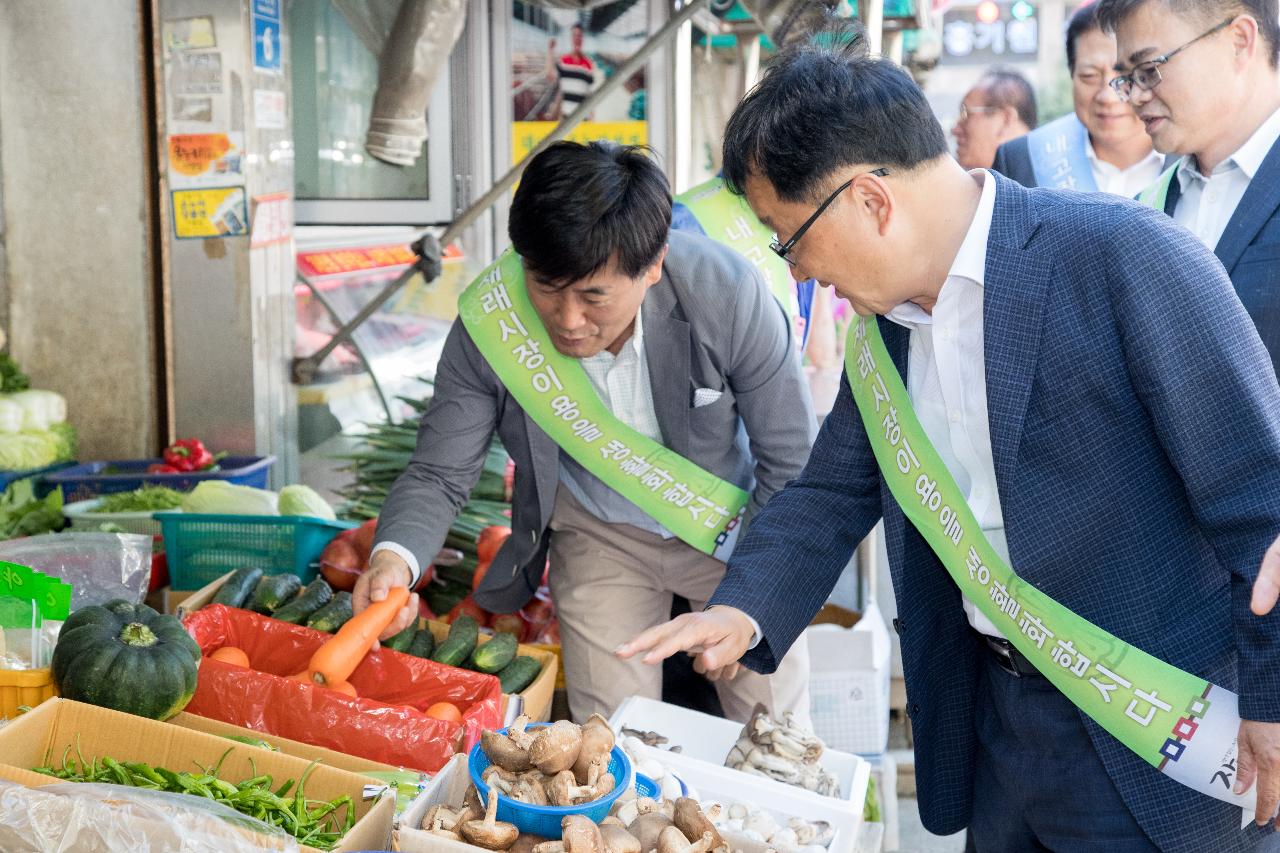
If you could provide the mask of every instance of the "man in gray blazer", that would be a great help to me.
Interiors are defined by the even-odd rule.
[[[525,172],[509,213],[509,236],[523,263],[529,300],[559,353],[579,360],[595,392],[618,420],[750,494],[745,521],[803,467],[816,429],[814,415],[785,313],[746,258],[706,238],[669,231],[672,202],[666,179],[656,165],[637,148],[561,142],[534,159]],[[608,715],[630,694],[661,698],[661,671],[614,656],[617,645],[669,616],[673,595],[685,596],[700,611],[724,575],[725,563],[686,544],[571,458],[515,401],[460,320],[454,323],[437,368],[434,396],[422,418],[415,455],[392,489],[380,517],[373,557],[353,594],[356,612],[397,584],[416,585],[474,484],[495,431],[516,464],[511,533],[476,592],[477,603],[494,612],[513,612],[533,597],[550,556],[550,585],[558,613],[571,712],[577,720],[596,712]],[[808,719],[808,652],[794,648],[776,673],[766,677],[731,666],[711,673],[727,715],[745,720],[756,702]],[[383,637],[403,629],[417,613],[416,595]]]

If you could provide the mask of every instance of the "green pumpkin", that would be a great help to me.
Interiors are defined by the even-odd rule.
[[[70,615],[62,627],[52,658],[52,677],[62,697],[158,720],[166,719],[183,710],[194,694],[202,651],[177,618],[160,614],[148,606],[117,599],[103,605],[85,607]]]

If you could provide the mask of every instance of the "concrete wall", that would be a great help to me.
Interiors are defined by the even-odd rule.
[[[31,376],[34,385],[63,393],[82,441],[81,459],[137,457],[156,449],[155,353],[149,237],[141,26],[138,0],[7,0],[0,4],[0,316],[11,343],[11,352]]]

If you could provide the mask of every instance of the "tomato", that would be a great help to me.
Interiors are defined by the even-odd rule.
[[[471,587],[473,592],[478,590],[486,574],[492,564],[488,561],[481,560],[478,565],[473,575]]]
[[[466,614],[474,617],[481,627],[486,627],[491,617],[490,613],[483,610],[469,594],[447,614],[442,621],[451,624],[459,615]]]
[[[249,668],[250,664],[246,653],[242,650],[238,648],[230,646],[225,646],[218,649],[209,655],[210,658],[218,661],[245,668]]]
[[[440,702],[432,705],[426,710],[427,716],[447,722],[458,723],[462,722],[462,714],[456,706],[448,702]]]
[[[483,529],[478,536],[476,551],[478,561],[482,564],[486,564],[492,562],[502,545],[511,535],[510,527],[498,525],[493,525]]]

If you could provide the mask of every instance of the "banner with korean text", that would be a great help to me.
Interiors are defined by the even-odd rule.
[[[466,329],[495,373],[526,413],[572,458],[687,544],[704,553],[723,559],[732,549],[749,494],[620,422],[598,397],[579,361],[558,353],[528,298],[521,258],[509,249],[459,296],[459,314]]]
[[[773,233],[760,222],[743,197],[730,192],[722,179],[715,178],[675,197],[675,201],[685,205],[710,238],[737,251],[749,260],[758,270],[770,291],[786,310],[789,317],[798,317],[799,309],[787,262],[768,249]]]
[[[1019,577],[986,540],[961,491],[917,419],[905,387],[885,347],[875,320],[861,317],[852,325],[846,346],[846,375],[883,478],[906,516],[926,540],[963,593],[1046,678],[1086,714],[1144,760],[1177,781],[1209,796],[1241,806],[1249,816],[1254,811],[1255,791],[1233,794],[1237,764],[1238,700],[1237,695],[1156,658],[1088,622]]]

